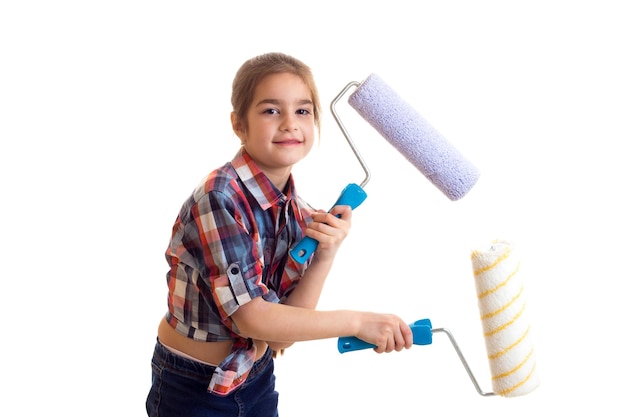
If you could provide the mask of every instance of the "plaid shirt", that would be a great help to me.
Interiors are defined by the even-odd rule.
[[[297,197],[291,176],[283,194],[274,186],[242,148],[231,162],[212,172],[203,180],[183,205],[173,227],[171,240],[165,256],[170,268],[166,277],[169,290],[167,320],[180,333],[195,340],[208,341],[234,340],[230,355],[217,367],[208,387],[209,391],[225,396],[244,382],[256,358],[256,349],[251,340],[241,337],[231,315],[242,305],[259,296],[270,302],[278,302],[287,297],[297,284],[309,263],[301,266],[288,255],[289,248],[303,237],[303,231],[309,221],[312,208]]]

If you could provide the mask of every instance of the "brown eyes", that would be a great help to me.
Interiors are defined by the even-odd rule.
[[[268,114],[272,115],[276,114],[280,114],[279,110],[275,108],[270,108],[263,110],[262,114]],[[299,115],[307,115],[312,114],[312,111],[311,111],[307,109],[297,109],[295,113]]]

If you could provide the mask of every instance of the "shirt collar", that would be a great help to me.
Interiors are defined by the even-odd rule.
[[[231,162],[232,165],[240,179],[251,194],[257,201],[260,207],[265,210],[281,202],[292,200],[295,195],[295,189],[292,174],[289,178],[286,185],[286,195],[275,187],[242,146]]]

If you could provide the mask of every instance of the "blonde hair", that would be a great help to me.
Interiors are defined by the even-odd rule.
[[[272,52],[256,56],[248,60],[240,67],[235,76],[232,84],[231,103],[235,114],[240,121],[243,129],[247,130],[248,126],[247,113],[251,106],[254,95],[255,89],[264,78],[270,75],[280,73],[289,73],[298,76],[310,90],[314,114],[314,122],[318,130],[320,129],[321,112],[318,92],[311,69],[305,64],[299,60],[293,57],[283,53]]]

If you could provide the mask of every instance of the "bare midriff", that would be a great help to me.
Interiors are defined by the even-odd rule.
[[[159,341],[166,346],[184,353],[198,360],[209,364],[218,365],[231,353],[232,341],[228,341],[208,342],[195,340],[187,337],[179,333],[163,318],[159,324],[158,333]],[[267,342],[256,340],[254,341],[257,351],[257,359],[260,359],[266,351],[268,347]]]

